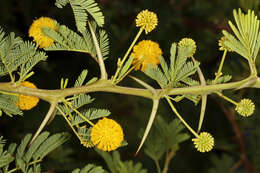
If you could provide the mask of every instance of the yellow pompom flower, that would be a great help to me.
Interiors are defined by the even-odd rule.
[[[231,49],[224,44],[224,42],[228,39],[224,36],[223,35],[219,41],[218,40],[219,50],[223,51],[226,50],[230,52],[232,52],[232,49]]]
[[[36,106],[38,104],[39,100],[39,98],[38,97],[26,95],[20,94],[18,99],[17,106],[22,110],[29,110]],[[30,88],[37,88],[33,83],[26,81],[22,82],[21,82],[20,86],[22,86]]]
[[[90,138],[92,143],[99,149],[106,151],[111,151],[116,149],[121,146],[124,137],[123,132],[123,131],[120,125],[115,121],[111,119],[106,118],[102,118],[104,119],[99,120],[93,127],[90,134]]]
[[[152,31],[156,27],[158,23],[158,19],[156,14],[153,12],[146,10],[141,11],[137,16],[136,21],[136,26],[139,27],[140,27],[144,29],[146,34],[147,34]]]
[[[253,113],[255,109],[255,106],[253,102],[249,99],[242,99],[236,106],[235,110],[242,116],[245,117],[251,116]]]
[[[189,57],[193,56],[196,51],[196,44],[194,40],[190,38],[184,38],[180,40],[178,44],[179,47],[186,48],[188,52],[187,53],[187,57]]]
[[[38,44],[40,48],[45,48],[51,46],[54,42],[55,41],[51,38],[43,34],[45,33],[42,32],[42,28],[46,27],[50,28],[54,30],[57,30],[55,23],[55,20],[52,19],[48,17],[40,17],[39,19],[35,20],[34,21],[30,27],[29,30],[29,36],[32,37],[33,37],[34,41]]]
[[[194,144],[196,149],[200,152],[207,152],[213,149],[214,143],[214,138],[211,136],[212,135],[206,132],[201,132],[203,133],[200,133],[199,137],[195,138],[192,139],[192,140]]]
[[[162,55],[162,51],[159,46],[159,44],[150,40],[142,40],[144,41],[140,41],[137,45],[134,46],[132,55],[130,55],[134,57],[132,64],[136,66],[135,69],[136,70],[140,69],[141,67],[141,71],[144,71],[146,68],[148,63],[155,65],[159,64],[159,56]]]

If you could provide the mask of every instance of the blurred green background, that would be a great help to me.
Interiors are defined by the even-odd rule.
[[[115,72],[117,59],[123,56],[138,30],[135,26],[135,17],[142,9],[148,9],[157,13],[159,20],[158,27],[148,35],[143,34],[140,39],[150,39],[159,43],[165,58],[169,57],[171,43],[176,42],[185,37],[192,37],[197,42],[197,51],[194,57],[201,62],[201,68],[207,78],[213,79],[223,52],[218,51],[218,43],[223,29],[230,31],[227,22],[233,19],[231,10],[241,8],[245,11],[252,8],[259,17],[260,0],[154,0],[99,0],[98,2],[105,16],[105,28],[109,35],[110,41],[110,58],[106,60],[106,66],[110,77]],[[240,160],[241,146],[236,140],[234,129],[224,112],[227,111],[232,112],[233,106],[215,96],[209,96],[205,121],[202,130],[210,132],[214,136],[216,143],[215,149],[208,153],[200,153],[195,150],[191,141],[189,140],[181,145],[179,150],[170,165],[169,172],[178,173],[206,173],[210,172],[223,173],[236,164]],[[111,109],[112,118],[117,120],[123,127],[128,146],[119,149],[123,160],[129,160],[140,161],[149,172],[155,172],[154,162],[141,151],[136,157],[134,154],[140,141],[137,135],[140,129],[145,127],[148,120],[152,104],[150,100],[138,97],[105,93],[95,93],[90,95],[97,98],[94,107]],[[50,17],[76,31],[72,10],[68,5],[63,9],[59,9],[54,5],[55,1],[37,0],[0,0],[0,25],[7,32],[14,32],[26,40],[33,40],[28,37],[28,29],[34,19],[44,16]],[[83,69],[89,69],[89,79],[94,76],[99,76],[97,64],[87,55],[79,53],[65,52],[46,52],[49,56],[48,60],[37,65],[34,76],[29,79],[36,84],[38,88],[51,89],[59,88],[60,78],[68,78],[72,86],[77,77]],[[251,166],[260,172],[260,119],[259,115],[260,91],[255,89],[245,89],[237,91],[226,91],[225,94],[236,100],[243,98],[250,98],[256,103],[256,110],[253,117],[245,119],[234,113],[235,122],[241,130],[247,156]],[[81,167],[88,163],[95,163],[106,167],[101,157],[92,149],[87,149],[81,146],[77,138],[73,137],[70,141],[54,152],[43,162],[43,167],[50,172],[67,172],[77,167]],[[0,118],[0,134],[11,142],[18,142],[27,133],[34,133],[43,119],[49,104],[41,101],[38,107],[24,113],[23,117],[18,116],[11,118],[5,115]],[[240,80],[248,75],[248,67],[240,56],[236,54],[228,54],[223,73],[233,75],[232,81]],[[198,122],[200,108],[189,101],[182,101],[176,105],[182,116],[195,128]],[[62,117],[56,116],[55,120],[45,129],[51,132],[57,132],[66,131],[73,133]],[[170,121],[175,117],[166,102],[162,101],[158,113],[163,116],[165,120]],[[131,74],[152,83],[145,75],[139,72],[134,72]],[[139,87],[130,79],[126,79],[121,85]],[[246,172],[245,165],[241,164],[235,172],[241,173]]]

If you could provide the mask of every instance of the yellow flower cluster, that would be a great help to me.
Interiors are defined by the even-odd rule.
[[[120,125],[115,121],[111,119],[106,118],[102,118],[104,119],[99,120],[93,127],[90,134],[90,138],[92,143],[99,149],[106,151],[111,151],[116,149],[121,146],[124,137],[123,132],[123,131]]]
[[[136,26],[139,27],[143,28],[144,29],[146,34],[147,34],[153,30],[154,30],[158,23],[158,19],[156,14],[153,12],[146,10],[141,11],[137,16],[136,21]]]
[[[214,143],[214,138],[211,136],[212,135],[206,132],[201,132],[203,133],[200,133],[199,137],[192,139],[192,140],[194,144],[196,149],[200,152],[207,152],[213,149]]]
[[[255,106],[253,102],[249,99],[242,99],[236,106],[235,110],[242,116],[245,117],[251,116],[253,113],[255,109]]]
[[[39,100],[39,98],[34,96],[31,96],[20,94],[18,99],[17,106],[22,110],[29,110],[36,106],[38,104]],[[33,83],[26,81],[22,82],[21,82],[20,86],[22,86],[30,88],[37,88]]]
[[[142,40],[144,41],[140,41],[137,45],[134,46],[132,55],[130,55],[134,57],[133,63],[132,64],[136,66],[135,69],[136,70],[141,69],[141,71],[144,71],[146,68],[148,63],[155,65],[159,64],[159,56],[162,55],[162,51],[159,46],[159,44],[150,40]]]
[[[226,50],[230,52],[232,52],[232,49],[231,49],[224,44],[224,42],[228,39],[224,36],[223,35],[219,41],[218,40],[219,50],[223,51]]]
[[[180,40],[178,44],[179,47],[186,48],[188,52],[187,53],[187,57],[190,57],[194,55],[196,51],[196,44],[194,40],[190,38],[184,38]]]
[[[34,41],[38,44],[40,48],[45,48],[51,46],[54,42],[55,41],[51,38],[43,34],[42,29],[45,27],[50,28],[54,30],[57,30],[55,23],[56,22],[52,19],[47,17],[40,17],[39,19],[35,20],[34,21],[30,27],[29,30],[29,36],[34,38]]]

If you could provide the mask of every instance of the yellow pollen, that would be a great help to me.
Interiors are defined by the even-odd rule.
[[[146,10],[141,11],[137,16],[136,21],[136,26],[139,27],[143,28],[144,29],[146,34],[147,34],[156,28],[157,24],[158,24],[158,20],[157,15],[153,12]]]
[[[159,44],[150,40],[142,40],[144,41],[140,41],[137,45],[134,46],[132,55],[130,55],[134,57],[133,63],[132,64],[136,66],[135,69],[136,70],[142,69],[140,70],[143,71],[144,71],[149,63],[150,63],[156,66],[157,65],[159,64],[159,56],[162,55],[162,51],[159,46]]]
[[[43,28],[46,27],[50,28],[54,30],[58,30],[57,29],[55,25],[55,21],[53,19],[46,17],[40,17],[39,19],[35,20],[34,21],[30,27],[29,30],[29,36],[32,37],[33,37],[34,41],[38,44],[40,48],[45,48],[51,46],[54,42],[55,41],[51,38],[45,35],[44,34],[42,31]]]
[[[106,118],[102,118],[104,119],[99,120],[93,127],[90,134],[90,138],[92,143],[99,149],[106,151],[111,151],[116,149],[121,146],[124,137],[123,132],[123,131],[120,125],[115,121],[111,119]]]
[[[18,99],[17,106],[22,110],[29,110],[36,106],[38,104],[39,100],[39,98],[38,97],[26,95],[20,94]],[[37,88],[33,83],[26,81],[25,81],[20,84],[20,85],[25,87],[32,88]]]

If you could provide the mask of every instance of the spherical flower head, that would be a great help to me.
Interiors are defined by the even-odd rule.
[[[249,99],[242,99],[236,106],[235,110],[242,116],[245,117],[251,116],[253,113],[255,109],[255,106],[253,102]]]
[[[200,152],[208,152],[213,149],[214,143],[214,138],[211,136],[212,135],[206,132],[201,132],[203,133],[200,133],[199,137],[195,138],[192,139],[192,140],[194,144],[196,149]]]
[[[44,34],[42,30],[45,27],[52,28],[50,29],[57,30],[55,23],[55,20],[52,19],[47,17],[40,17],[39,19],[35,20],[34,21],[30,27],[29,30],[29,36],[32,37],[33,37],[34,41],[38,44],[40,48],[45,48],[51,46],[54,42],[55,41],[51,38],[45,35]]]
[[[36,106],[38,104],[39,100],[39,98],[38,97],[26,95],[20,94],[18,98],[17,106],[22,110],[29,110]],[[20,86],[22,86],[30,88],[37,88],[33,83],[26,81],[22,82],[21,82]]]
[[[152,31],[156,27],[158,23],[158,19],[156,14],[153,12],[146,10],[141,11],[137,16],[136,21],[136,26],[139,27],[140,27],[144,29],[146,34],[147,34]]]
[[[224,36],[223,35],[219,41],[218,40],[219,50],[223,51],[226,50],[230,52],[232,52],[232,49],[231,49],[224,44],[225,41],[227,41],[227,38]]]
[[[92,143],[99,149],[106,151],[111,151],[116,149],[121,146],[123,139],[123,131],[120,125],[115,121],[111,119],[106,118],[102,118],[104,119],[99,120],[93,127],[90,134],[90,138]]]
[[[178,46],[182,48],[186,49],[187,55],[187,57],[189,57],[193,56],[196,51],[196,44],[194,40],[190,38],[183,38],[183,39],[179,41]]]
[[[134,57],[132,64],[136,66],[135,69],[136,70],[142,69],[141,70],[141,71],[145,71],[146,68],[148,63],[155,65],[159,64],[159,56],[162,55],[162,51],[159,46],[159,44],[150,40],[142,40],[144,41],[140,41],[137,45],[134,46],[132,55],[130,55]]]

